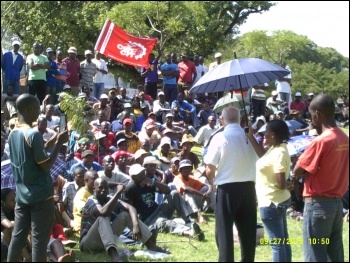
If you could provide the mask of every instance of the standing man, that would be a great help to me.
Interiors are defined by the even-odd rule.
[[[222,63],[222,54],[218,52],[219,53],[216,53],[214,57],[215,57],[216,61],[211,63],[210,63],[209,67],[209,71],[213,70],[215,68]],[[217,99],[221,99],[219,98],[223,97],[224,93],[225,92],[217,92]]]
[[[233,241],[233,234],[232,229],[234,223],[237,229],[241,247],[241,262],[254,262],[256,241],[256,231],[257,215],[255,185],[255,165],[251,165],[258,159],[253,147],[247,140],[244,130],[240,126],[240,113],[238,109],[231,106],[226,108],[222,111],[224,131],[219,133],[214,136],[209,146],[208,151],[204,159],[206,166],[206,173],[210,182],[217,185],[216,224],[216,240],[219,251],[219,261],[231,262],[234,258]]]
[[[188,97],[188,93],[194,82],[197,76],[197,74],[196,67],[194,63],[190,61],[185,53],[181,53],[182,62],[178,63],[179,71],[180,73],[178,81],[179,92],[183,94],[187,97]]]
[[[70,47],[67,52],[69,56],[62,61],[65,62],[67,66],[66,68],[67,72],[66,84],[68,84],[72,89],[72,95],[77,97],[80,91],[79,84],[80,67],[80,63],[78,59],[76,58],[77,54],[77,49],[74,47]]]
[[[276,85],[276,89],[279,94],[279,98],[283,101],[288,102],[288,108],[290,104],[291,90],[291,77],[292,79],[291,71],[290,67],[284,62],[282,62],[281,65],[281,67],[287,69],[291,73],[286,76],[282,78],[276,80],[275,85]]]
[[[80,63],[80,86],[81,88],[86,85],[87,85],[91,88],[95,87],[94,86],[94,84],[93,80],[94,76],[97,72],[97,68],[95,64],[92,61],[92,55],[93,55],[92,51],[88,50],[87,49],[84,53],[86,59]],[[107,99],[108,101],[108,96]]]
[[[105,60],[101,59],[102,55],[99,51],[95,51],[95,58],[91,60],[96,66],[96,70],[97,70],[96,74],[94,76],[93,80],[94,84],[93,95],[95,98],[100,98],[100,97],[104,92],[104,87],[103,76],[107,74],[108,73],[108,69]]]
[[[12,239],[9,247],[8,262],[20,262],[22,258],[22,249],[25,245],[30,230],[32,230],[32,262],[45,262],[47,258],[46,255],[46,250],[53,224],[54,213],[53,184],[50,174],[50,169],[56,160],[59,151],[63,144],[68,141],[68,132],[67,130],[59,134],[55,145],[49,156],[45,150],[43,138],[39,131],[32,128],[32,124],[39,117],[40,105],[39,100],[33,96],[28,94],[23,94],[17,99],[16,104],[18,111],[19,122],[9,136],[9,141],[10,155],[12,170],[16,185],[16,198],[15,221]]]
[[[176,80],[180,73],[179,70],[178,65],[173,63],[171,60],[171,56],[169,52],[165,57],[166,58],[166,62],[162,65],[161,65],[160,69],[163,76],[163,83],[164,95],[165,101],[171,104],[172,102],[173,101],[177,99],[178,93],[177,80]]]
[[[34,43],[33,46],[34,53],[27,56],[27,62],[29,69],[29,75],[28,80],[29,94],[33,95],[38,97],[41,105],[46,95],[46,89],[47,85],[46,78],[46,70],[50,69],[50,64],[48,58],[41,54],[42,50],[42,45],[38,43]]]
[[[55,57],[55,51],[51,48],[47,48],[46,51],[46,55],[49,61],[50,68],[46,71],[47,86],[46,89],[46,93],[47,95],[51,95],[53,101],[56,102],[57,102],[56,93],[56,75],[60,74],[59,73],[57,63],[54,61]]]
[[[63,53],[61,50],[57,50],[56,57],[56,61],[55,61],[57,65],[59,73],[55,76],[56,78],[56,94],[62,93],[64,85],[66,84],[67,74],[67,63],[62,61],[63,57]],[[56,104],[57,102],[57,97],[53,98],[53,103]]]
[[[200,64],[199,57],[198,55],[194,55],[193,60],[193,61],[195,65],[197,74],[196,79],[195,79],[193,84],[195,84],[206,72],[204,67]]]
[[[294,182],[304,176],[304,186],[303,195],[305,204],[303,216],[303,250],[305,262],[324,262],[328,261],[337,262],[344,262],[343,234],[343,229],[342,198],[348,189],[349,181],[349,137],[336,125],[334,117],[335,111],[335,103],[331,96],[324,94],[320,94],[313,99],[310,105],[310,112],[313,124],[316,128],[319,134],[301,155],[293,171],[292,178]]]
[[[141,77],[145,77],[145,86],[144,84],[146,94],[151,96],[153,100],[156,100],[157,96],[157,92],[158,74],[158,62],[160,58],[162,53],[160,47],[157,43],[158,55],[155,59],[155,55],[152,53],[149,54],[148,60],[149,64],[150,64],[148,69],[144,68],[141,69]]]
[[[13,87],[14,94],[18,95],[19,93],[19,87],[20,73],[22,69],[24,63],[24,59],[22,55],[18,53],[20,46],[20,42],[16,40],[12,42],[13,50],[5,53],[2,58],[1,61],[1,66],[5,76],[4,81],[3,90],[3,94],[7,94],[7,89],[8,85]]]

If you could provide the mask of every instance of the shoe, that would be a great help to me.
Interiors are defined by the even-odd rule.
[[[72,248],[76,246],[77,242],[72,240],[63,240],[61,241],[63,245],[68,247]]]
[[[199,226],[195,221],[192,225],[192,227],[194,231],[194,237],[198,237],[199,242],[200,241],[203,241],[205,239],[205,235],[204,234],[201,230]]]

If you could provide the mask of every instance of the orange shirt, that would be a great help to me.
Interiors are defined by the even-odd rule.
[[[299,158],[298,165],[309,173],[305,178],[303,196],[306,197],[316,196],[335,197],[341,198],[346,193],[349,183],[349,137],[338,127],[328,129],[314,139],[304,152]]]
[[[183,195],[183,189],[180,187],[184,185],[187,186],[188,186],[198,191],[200,191],[200,190],[204,185],[202,182],[194,178],[193,175],[190,175],[187,181],[185,180],[184,179],[180,173],[179,175],[174,178],[173,182],[175,185],[180,194]]]

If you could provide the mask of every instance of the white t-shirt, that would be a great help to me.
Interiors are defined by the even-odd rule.
[[[102,59],[98,60],[94,58],[92,61],[96,66],[97,69],[101,69],[106,71],[108,72],[107,66],[105,61]],[[97,70],[96,74],[94,75],[93,82],[96,83],[103,83],[103,78],[104,74]]]
[[[195,83],[202,77],[202,73],[203,75],[205,74],[205,70],[203,66],[199,64],[200,65],[196,66],[196,70],[197,74],[196,78],[194,82]]]
[[[221,185],[229,183],[255,181],[256,173],[255,165],[258,158],[252,145],[247,138],[243,130],[239,124],[230,124],[225,127],[224,131],[215,135],[211,141],[207,153],[204,158],[204,163],[214,165],[217,169],[217,174],[214,181],[214,185]]]
[[[211,136],[218,128],[214,127],[214,129],[211,129],[209,125],[204,125],[206,126],[201,127],[198,132],[194,139],[198,144],[203,145],[207,145],[208,142]]]
[[[51,121],[47,120],[47,127],[49,128],[56,125],[59,125],[60,121],[60,117],[56,116],[52,116],[51,119]]]

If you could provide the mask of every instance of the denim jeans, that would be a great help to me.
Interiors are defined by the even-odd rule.
[[[260,207],[260,215],[269,239],[269,242],[272,249],[272,262],[291,262],[291,245],[286,242],[289,237],[288,234],[286,215],[286,211],[291,203],[290,197],[288,200],[277,205],[277,207],[272,201],[269,207]]]
[[[164,84],[164,91],[165,101],[169,102],[171,104],[175,100],[177,100],[178,93],[178,89],[177,84]]]
[[[22,259],[22,248],[25,246],[30,229],[32,233],[32,262],[46,262],[47,258],[46,251],[47,245],[50,239],[50,234],[53,226],[54,214],[54,201],[52,197],[49,200],[41,201],[31,205],[26,205],[16,204],[15,211],[15,222],[7,260],[9,262],[20,262]]]
[[[104,93],[104,83],[94,83],[93,94],[93,96],[99,100],[101,95]]]
[[[343,230],[343,218],[342,209],[343,207],[341,199],[334,198],[334,200],[330,200],[319,202],[305,202],[303,218],[303,246],[304,262],[325,262],[329,261],[334,262],[344,262],[344,252],[342,236]]]
[[[6,94],[7,92],[7,88],[8,86],[12,86],[13,88],[13,94],[19,94],[19,80],[9,80],[5,78],[4,80],[3,89],[3,94]]]

